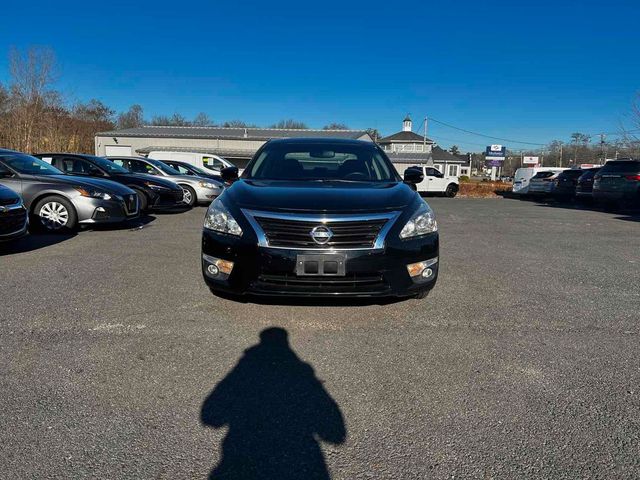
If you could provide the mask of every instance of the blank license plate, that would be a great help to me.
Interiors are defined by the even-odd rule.
[[[345,276],[345,268],[346,260],[345,255],[333,254],[312,254],[308,255],[297,255],[296,268],[296,275],[301,276]]]

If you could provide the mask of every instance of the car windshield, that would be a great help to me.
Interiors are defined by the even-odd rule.
[[[146,159],[146,161],[160,170],[164,173],[168,175],[181,175],[179,171],[160,161],[151,159]]]
[[[21,174],[36,175],[64,175],[64,173],[55,167],[44,161],[38,158],[22,154],[17,154],[13,155],[6,155],[0,156],[0,159],[4,161],[9,167]]]
[[[307,181],[342,181],[365,182],[393,182],[401,180],[390,161],[376,148],[372,145],[363,144],[319,143],[276,143],[266,145],[247,167],[242,177],[248,179]]]
[[[102,157],[94,156],[87,155],[86,157],[90,159],[97,165],[101,168],[105,170],[109,173],[119,174],[120,173],[130,173],[128,170],[120,166],[109,160]]]

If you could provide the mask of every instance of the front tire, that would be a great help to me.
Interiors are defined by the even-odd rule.
[[[445,193],[446,197],[452,198],[456,196],[458,192],[458,187],[457,185],[452,183],[447,186]]]
[[[190,207],[192,207],[196,204],[197,200],[197,195],[194,189],[187,185],[180,185],[180,186],[183,190],[183,202]]]
[[[36,232],[59,233],[69,233],[75,231],[78,223],[77,214],[74,207],[67,199],[56,196],[50,196],[42,199],[36,204],[31,214],[30,225],[30,229]]]
[[[138,197],[139,210],[141,213],[146,212],[147,212],[148,208],[148,201],[147,197],[145,193],[137,189],[134,189]]]

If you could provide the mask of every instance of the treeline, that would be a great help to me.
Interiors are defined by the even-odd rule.
[[[178,113],[168,116],[160,115],[145,119],[142,105],[133,105],[126,111],[118,113],[98,99],[92,99],[86,102],[68,102],[63,93],[53,87],[57,78],[56,60],[53,51],[47,48],[32,48],[24,53],[12,49],[9,55],[10,80],[5,84],[0,83],[0,148],[8,148],[26,152],[63,151],[94,153],[94,136],[96,132],[107,130],[138,127],[144,125],[192,126],[218,126],[236,128],[249,128],[257,126],[240,120],[229,120],[217,124],[205,113],[200,113],[190,120]],[[273,128],[308,128],[304,122],[286,118],[268,127]],[[323,127],[327,129],[349,129],[345,124],[333,123]]]

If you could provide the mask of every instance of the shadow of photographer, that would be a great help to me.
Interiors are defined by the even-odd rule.
[[[206,398],[201,409],[201,422],[216,429],[228,425],[228,433],[223,441],[220,461],[208,478],[217,479],[326,479],[330,477],[319,442],[342,444],[347,436],[342,414],[337,404],[325,389],[310,365],[302,361],[290,347],[286,330],[279,328],[269,328],[261,332],[259,343],[247,349],[237,364]]]

